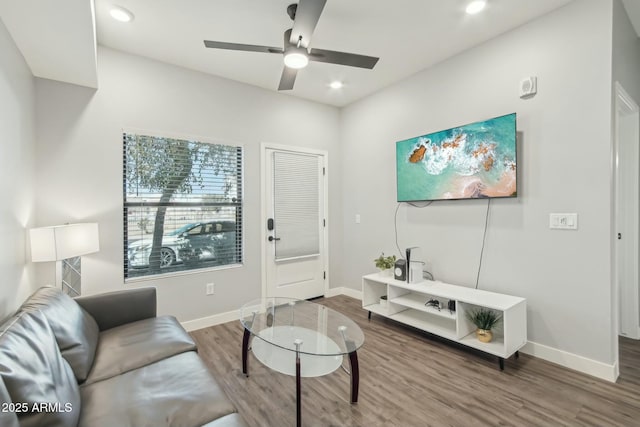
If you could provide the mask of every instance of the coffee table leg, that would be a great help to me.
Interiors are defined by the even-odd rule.
[[[303,340],[297,339],[294,342],[296,346],[296,426],[301,427],[301,370],[300,357],[299,350]]]
[[[350,365],[351,399],[351,403],[357,403],[358,399],[359,383],[359,367],[356,348],[355,344],[352,340],[348,339],[346,334],[347,328],[346,326],[339,326],[338,330],[342,336],[348,353]]]
[[[349,353],[350,368],[351,388],[351,403],[357,403],[358,399],[359,383],[359,367],[357,355],[357,351],[352,351],[354,352]]]
[[[243,372],[247,377],[248,375],[248,352],[250,336],[251,334],[248,329],[245,328],[244,330],[242,346],[242,368]]]

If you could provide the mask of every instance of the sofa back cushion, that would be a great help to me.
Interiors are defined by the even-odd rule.
[[[99,337],[99,328],[92,316],[79,306],[74,300],[57,288],[49,287],[43,287],[38,290],[23,304],[22,311],[39,310],[44,314],[54,334],[62,355],[71,367],[78,381],[83,382],[86,378],[92,366]]]
[[[21,312],[5,324],[0,333],[0,376],[12,402],[21,405],[17,413],[21,427],[44,426],[67,427],[76,426],[81,412],[79,387],[70,366],[62,357],[52,331],[44,315],[40,311]]]

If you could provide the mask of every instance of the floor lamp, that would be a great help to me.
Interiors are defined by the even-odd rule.
[[[33,262],[47,262],[56,261],[56,282],[64,292],[72,296],[79,296],[81,292],[81,256],[99,251],[99,235],[97,223],[80,223],[55,226],[30,229],[31,257]]]

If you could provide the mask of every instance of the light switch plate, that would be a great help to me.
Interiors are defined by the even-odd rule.
[[[551,229],[555,229],[574,230],[578,229],[578,213],[550,213],[549,218],[549,226]]]

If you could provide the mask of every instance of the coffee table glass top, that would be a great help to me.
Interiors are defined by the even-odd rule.
[[[298,348],[299,353],[320,356],[335,356],[349,354],[360,348],[364,342],[364,334],[360,328],[355,322],[344,315],[326,306],[303,300],[277,297],[254,300],[244,305],[240,311],[240,320],[242,324],[251,334],[272,345],[295,352]]]

